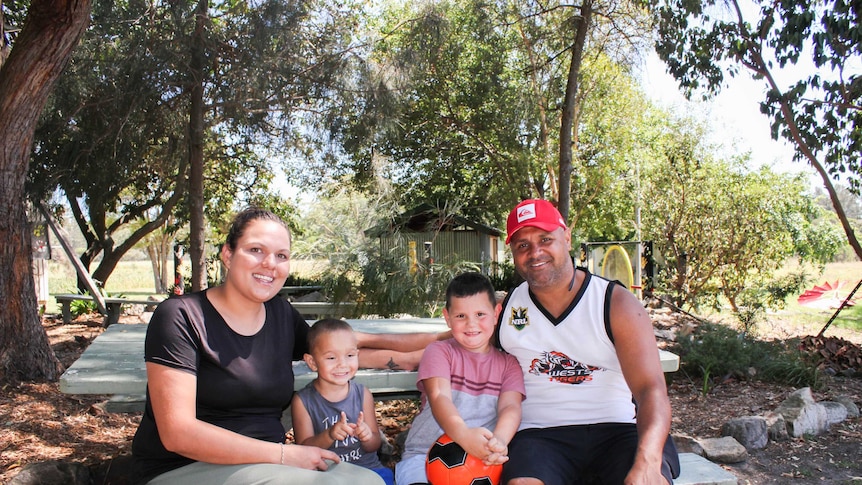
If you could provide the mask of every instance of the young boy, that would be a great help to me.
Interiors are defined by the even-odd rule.
[[[500,310],[491,281],[481,273],[464,273],[455,277],[447,287],[444,317],[453,334],[451,339],[431,343],[425,350],[419,365],[417,386],[421,393],[422,407],[408,434],[401,460],[396,466],[396,483],[403,485],[423,484],[428,482],[425,472],[426,455],[431,445],[444,432],[469,453],[481,459],[487,464],[501,464],[508,460],[508,444],[518,428],[521,417],[521,403],[525,395],[523,374],[515,358],[494,348],[490,343]]]
[[[377,456],[381,441],[372,394],[368,389],[352,380],[358,368],[358,356],[357,339],[348,322],[336,319],[323,319],[314,324],[308,333],[308,345],[310,354],[305,354],[304,359],[311,370],[318,372],[318,377],[294,395],[291,405],[295,440],[298,444],[315,446],[333,451],[340,456],[341,460],[372,469],[380,475],[388,485],[393,485],[393,474],[391,469],[382,465]]]

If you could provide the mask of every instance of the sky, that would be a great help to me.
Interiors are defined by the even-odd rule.
[[[670,110],[681,113],[693,112],[702,114],[712,132],[711,142],[718,144],[725,148],[729,154],[751,151],[754,166],[766,165],[779,172],[793,173],[806,172],[815,173],[804,162],[792,162],[793,150],[787,142],[771,140],[769,118],[760,112],[759,103],[764,97],[766,86],[764,81],[755,81],[744,72],[735,78],[730,79],[726,88],[714,99],[706,102],[685,100],[672,76],[666,72],[665,64],[654,54],[647,58],[642,75],[641,86],[654,103]]]

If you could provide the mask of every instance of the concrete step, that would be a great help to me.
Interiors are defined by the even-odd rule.
[[[738,485],[738,480],[734,475],[716,464],[703,457],[693,453],[680,453],[679,455],[681,470],[680,476],[673,481],[674,485]]]

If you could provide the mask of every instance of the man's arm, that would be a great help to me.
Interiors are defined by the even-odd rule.
[[[670,431],[671,409],[663,373],[660,363],[652,324],[646,310],[633,294],[618,287],[613,290],[611,298],[610,322],[615,345],[624,376],[633,394],[637,407],[638,448],[633,465],[627,478],[627,483],[667,483],[661,474],[663,447]]]
[[[406,333],[402,334],[388,333],[377,333],[355,332],[358,340],[359,354],[359,368],[374,368],[396,370],[413,370],[417,368],[425,348],[429,344],[438,340],[444,340],[451,337],[451,331],[437,333]]]

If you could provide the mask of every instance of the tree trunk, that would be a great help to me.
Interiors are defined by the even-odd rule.
[[[26,24],[17,38],[8,58],[0,70],[0,242],[0,268],[0,295],[4,295],[4,307],[0,315],[0,380],[57,380],[63,369],[50,346],[38,312],[32,268],[31,232],[27,223],[24,186],[37,122],[49,95],[88,24],[90,8],[90,0],[33,0],[30,5]]]
[[[592,9],[592,0],[584,0],[580,10],[580,16],[577,20],[577,26],[574,40],[561,120],[560,139],[559,196],[557,207],[565,221],[569,221],[569,211],[571,204],[571,177],[573,169],[573,155],[574,147],[577,143],[579,102],[578,98],[579,82],[579,75],[585,47],[586,37],[591,25]]]
[[[190,170],[189,203],[190,219],[189,252],[192,268],[192,291],[200,291],[207,286],[206,275],[205,234],[203,176],[204,168],[203,145],[204,126],[203,117],[203,79],[205,36],[208,4],[208,0],[199,0],[196,12],[195,32],[192,39],[190,69],[191,86],[191,100],[189,124]]]

